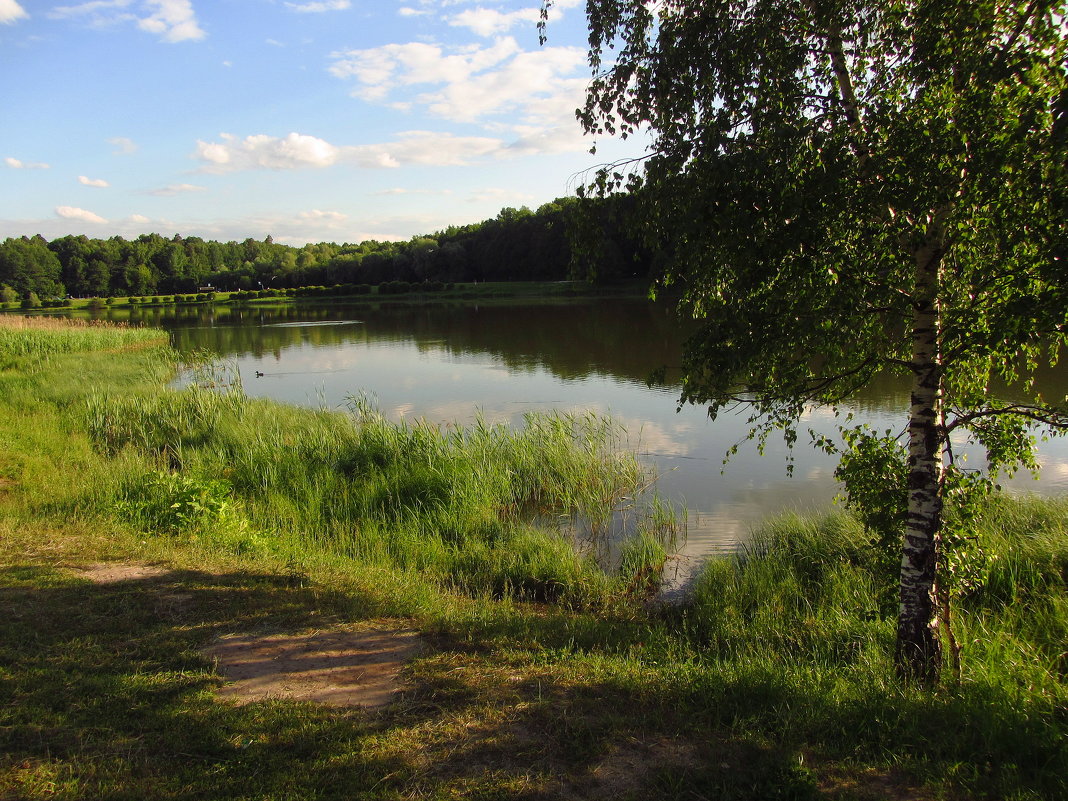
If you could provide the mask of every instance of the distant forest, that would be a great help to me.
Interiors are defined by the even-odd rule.
[[[647,275],[649,262],[622,222],[624,199],[609,202],[563,197],[534,210],[505,208],[493,219],[399,242],[368,241],[357,244],[319,243],[296,247],[275,243],[269,235],[264,241],[220,242],[191,237],[144,234],[130,241],[117,236],[105,240],[71,235],[48,241],[39,235],[6,239],[0,246],[0,291],[23,298],[33,292],[41,298],[134,296],[194,292],[202,287],[229,290],[348,284],[376,284],[388,281],[422,282],[541,281],[578,277],[609,281]],[[584,245],[576,250],[573,233],[582,231]]]

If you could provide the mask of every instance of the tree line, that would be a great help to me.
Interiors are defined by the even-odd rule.
[[[596,275],[605,280],[646,276],[648,260],[622,223],[622,201],[583,200],[573,197],[558,199],[537,208],[504,208],[495,218],[464,226],[451,226],[441,231],[400,242],[368,240],[357,244],[326,242],[295,247],[277,243],[273,239],[220,242],[194,236],[143,234],[130,241],[118,236],[104,239],[70,235],[47,241],[41,235],[9,238],[0,245],[0,288],[10,301],[34,294],[41,298],[133,296],[195,292],[205,287],[226,291],[342,284],[378,284],[391,281],[544,281],[568,279],[576,269],[570,235],[581,225],[588,231],[591,214],[602,233]],[[580,266],[584,278],[589,266]]]

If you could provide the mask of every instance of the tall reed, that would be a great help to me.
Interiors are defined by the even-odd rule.
[[[166,335],[158,330],[128,327],[110,323],[86,321],[78,322],[41,317],[14,317],[0,315],[0,369],[8,369],[18,363],[25,364],[27,359],[39,360],[54,354],[122,348],[165,341]]]
[[[635,534],[648,542],[673,529],[675,522],[657,505],[655,515],[642,516],[650,478],[633,455],[621,449],[621,432],[612,421],[593,415],[529,414],[520,430],[484,423],[442,429],[423,422],[391,423],[366,402],[353,401],[349,414],[304,410],[246,397],[237,383],[214,380],[181,391],[134,398],[95,394],[86,402],[86,426],[96,445],[112,456],[130,448],[157,459],[157,471],[127,488],[124,510],[160,508],[161,472],[179,472],[202,483],[225,481],[232,499],[228,509],[240,508],[246,531],[255,533],[241,542],[312,545],[366,562],[422,571],[470,591],[597,605],[617,593],[623,580],[606,576],[587,540],[574,537],[577,530],[607,535],[612,519],[625,509],[642,521]],[[140,521],[149,526],[159,515],[145,514]],[[654,558],[644,569],[659,569]]]

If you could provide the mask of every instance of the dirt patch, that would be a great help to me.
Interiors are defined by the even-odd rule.
[[[133,581],[164,576],[172,571],[168,568],[156,565],[132,563],[114,562],[110,563],[96,563],[77,568],[72,568],[72,572],[79,577],[87,579],[96,584],[111,584],[126,581]]]
[[[608,798],[624,797],[633,792],[638,778],[644,779],[657,770],[673,770],[684,776],[701,763],[694,745],[686,741],[664,738],[644,741],[634,738],[629,738],[617,744],[576,783],[590,797]]]
[[[408,629],[353,630],[344,628],[334,628],[311,633],[291,635],[228,635],[217,640],[207,651],[208,657],[217,660],[218,671],[227,682],[217,691],[219,695],[241,704],[272,698],[283,698],[341,706],[381,707],[388,704],[403,687],[399,674],[404,665],[424,651],[424,643],[415,631]]]
[[[841,797],[863,801],[933,801],[937,797],[946,797],[908,783],[906,778],[893,772],[883,774],[873,769],[857,772],[850,772],[836,768],[831,768],[820,783],[820,790],[832,797]],[[968,797],[951,792],[948,797],[952,799],[960,799]]]

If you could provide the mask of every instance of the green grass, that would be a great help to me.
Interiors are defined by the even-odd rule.
[[[13,317],[0,317],[0,370],[10,369],[16,366],[26,367],[58,354],[141,347],[150,344],[158,344],[166,338],[162,332],[148,329],[120,327],[112,324],[88,322],[71,324],[64,321],[41,318]]]
[[[392,426],[361,405],[347,418],[250,401],[237,392],[165,390],[174,362],[161,348],[125,349],[118,329],[100,352],[51,353],[0,372],[0,798],[543,799],[1059,799],[1068,795],[1068,502],[993,498],[978,520],[984,579],[956,602],[955,617],[963,674],[932,693],[899,685],[892,677],[893,605],[885,563],[856,519],[843,514],[772,521],[749,553],[710,564],[688,605],[665,609],[641,604],[665,552],[657,534],[672,523],[655,509],[607,573],[535,519],[584,519],[597,530],[597,510],[620,502],[636,475],[604,420],[537,417],[522,435],[484,426],[442,433],[418,426]],[[200,650],[218,634],[236,631],[301,631],[399,618],[423,631],[432,647],[408,669],[409,690],[386,711],[335,710],[281,700],[238,707],[214,699],[215,668]],[[78,578],[66,568],[102,560],[163,563],[168,575],[100,587]]]
[[[312,548],[366,564],[416,571],[468,592],[603,606],[611,601],[620,583],[598,566],[594,546],[606,537],[613,518],[626,508],[639,518],[638,537],[654,538],[671,523],[633,507],[648,479],[632,454],[619,450],[620,433],[610,421],[594,416],[529,415],[522,431],[482,424],[445,430],[423,424],[392,424],[362,402],[354,402],[350,415],[300,409],[246,397],[237,386],[219,387],[218,375],[185,391],[142,396],[93,394],[86,400],[86,428],[94,445],[112,458],[131,452],[148,461],[148,470],[125,477],[117,502],[130,520],[146,532],[215,540],[219,546],[241,552],[260,549],[282,555]]]

